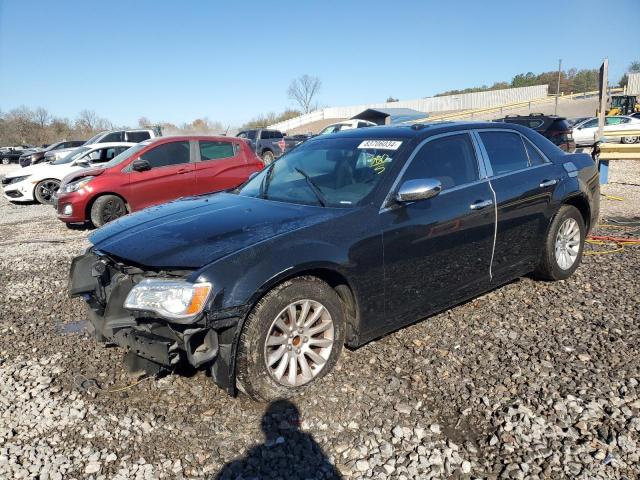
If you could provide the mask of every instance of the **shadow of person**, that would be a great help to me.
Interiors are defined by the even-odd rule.
[[[340,474],[311,435],[300,430],[301,419],[299,410],[294,404],[286,400],[278,400],[268,405],[261,421],[261,426],[265,436],[265,442],[253,447],[242,457],[227,463],[215,478],[219,480],[310,479],[341,479]]]

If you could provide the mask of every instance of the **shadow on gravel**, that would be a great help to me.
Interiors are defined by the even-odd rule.
[[[225,465],[215,478],[219,480],[248,479],[340,479],[341,476],[312,436],[300,430],[301,419],[299,410],[294,404],[286,400],[280,400],[269,404],[261,420],[261,426],[265,436],[265,442],[252,448],[244,456]]]

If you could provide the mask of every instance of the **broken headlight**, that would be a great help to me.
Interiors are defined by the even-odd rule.
[[[184,281],[165,279],[145,279],[133,287],[125,300],[124,307],[131,310],[140,310],[154,313],[162,317],[173,320],[190,320],[202,312],[212,289],[211,283],[192,283]]]

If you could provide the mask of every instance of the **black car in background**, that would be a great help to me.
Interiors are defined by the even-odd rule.
[[[550,281],[568,278],[580,264],[585,238],[599,216],[598,170],[588,154],[566,154],[535,131],[512,123],[445,123],[441,124],[354,129],[310,139],[266,168],[234,191],[185,198],[122,217],[91,234],[92,248],[71,262],[70,295],[84,298],[97,340],[123,346],[148,369],[173,368],[181,362],[208,369],[214,381],[233,395],[237,388],[256,399],[269,400],[290,395],[328,373],[336,362],[344,344],[355,347],[529,273]]]
[[[40,163],[45,160],[45,154],[48,152],[67,148],[71,148],[81,146],[85,141],[61,141],[50,145],[46,148],[35,152],[30,152],[24,153],[19,157],[19,162],[22,167],[26,167],[30,165]]]
[[[502,122],[519,124],[535,130],[544,136],[564,151],[570,153],[575,151],[576,146],[572,134],[572,124],[566,118],[553,115],[540,114],[506,116],[505,118],[496,120]]]
[[[7,165],[11,163],[18,163],[20,158],[23,154],[32,153],[38,151],[38,148],[28,145],[19,145],[21,146],[4,147],[0,149],[0,164]]]

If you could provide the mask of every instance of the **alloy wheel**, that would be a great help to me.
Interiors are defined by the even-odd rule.
[[[323,305],[316,301],[308,299],[304,299],[292,303],[283,309],[273,321],[269,329],[264,346],[264,357],[267,369],[272,377],[280,384],[291,387],[301,386],[311,381],[320,374],[329,358],[333,347],[335,331],[333,320],[329,312]]]
[[[102,215],[103,223],[105,224],[123,216],[127,213],[122,203],[115,200],[110,200],[104,204]]]
[[[575,219],[571,218],[567,218],[560,226],[556,237],[555,246],[555,259],[561,269],[566,270],[570,269],[576,261],[580,248],[581,234],[579,226]]]
[[[58,181],[50,180],[51,181],[46,181],[39,184],[38,189],[39,194],[40,198],[46,202],[51,202],[54,194],[58,190],[60,185]]]

